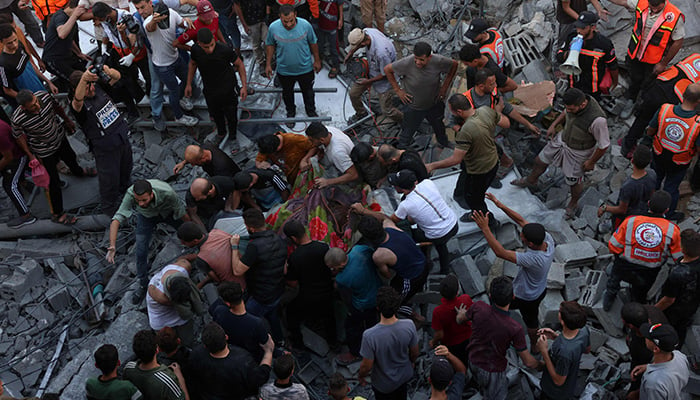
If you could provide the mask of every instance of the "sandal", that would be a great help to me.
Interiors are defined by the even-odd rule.
[[[97,176],[97,171],[95,168],[91,167],[83,167],[83,177],[93,177]]]
[[[338,72],[337,68],[333,67],[334,68],[331,68],[328,74],[328,77],[331,79],[335,79],[337,76]]]
[[[75,224],[78,220],[78,218],[74,216],[71,216],[65,213],[60,216],[54,215],[52,215],[51,220],[51,221],[55,223],[60,224],[67,226],[71,226]]]
[[[518,187],[525,188],[536,188],[536,185],[534,185],[528,182],[526,178],[520,178],[510,182],[510,184]]]

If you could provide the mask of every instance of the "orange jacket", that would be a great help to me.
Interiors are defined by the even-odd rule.
[[[43,21],[47,17],[51,15],[64,7],[68,0],[32,0],[33,7],[38,18]]]
[[[697,115],[687,118],[683,118],[675,114],[673,110],[674,105],[670,104],[665,104],[660,107],[658,118],[658,127],[656,135],[654,136],[653,149],[656,154],[660,155],[664,149],[674,153],[672,159],[676,164],[683,165],[689,164],[696,152],[696,148],[695,143],[700,132],[700,119]]]
[[[682,256],[680,244],[680,230],[677,225],[661,217],[634,215],[626,218],[620,225],[609,240],[608,246],[610,251],[626,261],[641,266],[649,268],[658,268],[665,262],[668,254],[677,262]]]
[[[308,3],[310,11],[313,17],[317,19],[319,18],[319,4],[318,0],[277,0],[277,3],[280,5],[288,4],[294,6],[295,8],[300,5],[304,3]],[[260,1],[262,0],[257,0]]]
[[[637,59],[642,62],[650,64],[655,64],[661,61],[673,31],[679,19],[685,20],[684,16],[679,9],[668,1],[665,1],[664,9],[647,35],[647,42],[642,41],[642,32],[650,11],[648,0],[639,0],[635,12],[635,20],[628,48],[628,54],[631,59]]]

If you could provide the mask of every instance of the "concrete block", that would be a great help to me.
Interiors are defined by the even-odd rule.
[[[557,209],[562,207],[567,199],[569,192],[568,187],[555,187],[548,190],[546,199],[545,206],[550,209]]]
[[[563,264],[559,263],[552,263],[547,276],[547,289],[561,289],[565,287],[565,269]]]
[[[594,264],[597,253],[590,243],[586,241],[579,241],[575,242],[558,244],[555,250],[554,260],[557,262],[564,263],[567,268],[589,266]]]
[[[564,298],[568,301],[575,301],[579,299],[581,294],[581,288],[577,286],[571,285],[566,285],[564,289]]]
[[[578,230],[585,228],[587,225],[587,221],[583,218],[574,218],[576,219],[572,220],[570,224],[573,229]]]
[[[597,362],[595,367],[588,376],[587,382],[597,383],[603,385],[611,379],[616,378],[619,374],[619,369],[615,367],[615,363],[601,362]],[[600,349],[605,349],[604,347]]]
[[[622,332],[623,323],[620,314],[621,309],[623,305],[619,298],[616,298],[609,313],[603,310],[603,300],[598,301],[592,308],[593,312],[600,323],[603,327],[607,334],[616,337],[623,337],[623,330]]]
[[[66,309],[70,306],[70,295],[66,287],[58,283],[50,286],[46,293],[47,299],[50,305],[54,311],[59,312]]]
[[[599,220],[597,213],[598,207],[591,205],[584,205],[581,210],[580,217],[585,220],[588,226],[593,229],[597,229],[598,224]]]
[[[322,374],[322,370],[313,362],[310,362],[297,372],[297,376],[300,380],[300,381],[306,385],[311,385],[314,380],[320,375]]]
[[[0,296],[5,300],[19,303],[31,287],[30,283],[26,280],[24,275],[15,271],[10,277],[5,279],[0,286]]]
[[[162,159],[164,152],[164,148],[157,144],[153,144],[148,147],[144,155],[144,159],[154,164],[159,165]]]
[[[684,391],[693,395],[698,396],[700,395],[700,375],[697,374],[691,370],[689,375],[689,379]]]
[[[143,132],[144,144],[144,148],[149,148],[153,145],[160,145],[162,140],[161,135],[158,131],[152,130],[144,130]]]
[[[611,339],[605,332],[601,330],[588,325],[589,333],[590,334],[589,338],[590,342],[591,352],[595,352],[609,340],[607,339]]]
[[[579,303],[585,307],[593,307],[602,297],[606,287],[607,281],[607,276],[604,271],[590,270],[586,273],[585,282],[585,288],[582,292]]]
[[[465,255],[453,261],[450,266],[456,275],[462,287],[464,293],[467,294],[473,298],[473,297],[486,292],[484,283],[484,279],[471,256]]]
[[[500,227],[496,234],[497,241],[506,249],[511,250],[521,247],[522,245],[517,227],[511,223],[506,223]]]
[[[593,370],[595,367],[595,363],[598,359],[593,355],[589,353],[585,353],[581,355],[580,364],[579,368],[582,370],[589,371]]]
[[[625,361],[629,360],[629,349],[626,342],[624,338],[615,338],[611,337],[606,341],[605,346],[619,354],[621,359]]]
[[[330,350],[330,349],[325,339],[306,327],[307,326],[302,325],[301,330],[304,345],[312,351],[317,354],[321,356],[325,356]]]
[[[44,363],[47,359],[46,353],[40,349],[23,357],[18,363],[14,364],[13,368],[20,376],[25,387],[32,387],[36,385],[42,372]]]
[[[587,205],[598,207],[600,205],[601,201],[604,197],[599,191],[592,187],[585,190],[578,202],[579,207],[583,207]]]
[[[483,276],[488,276],[489,272],[497,258],[495,254],[492,249],[488,248],[487,250],[483,252],[477,257],[475,261],[479,270]]]
[[[545,297],[539,305],[539,318],[540,326],[551,326],[558,323],[558,314],[560,305],[564,300],[559,290],[554,290],[548,289]]]
[[[536,83],[551,79],[550,75],[547,71],[544,62],[541,60],[535,60],[534,62],[530,62],[523,68],[522,72],[525,76],[528,82]]]

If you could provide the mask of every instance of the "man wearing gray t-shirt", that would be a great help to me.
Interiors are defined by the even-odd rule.
[[[395,316],[402,302],[401,296],[391,287],[380,287],[377,293],[377,307],[380,312],[380,322],[363,333],[360,351],[362,358],[358,377],[361,384],[365,383],[365,378],[371,373],[372,388],[377,399],[389,399],[398,398],[405,399],[407,395],[407,383],[413,376],[413,363],[419,354],[418,337],[414,324],[410,319],[400,320]]]
[[[410,112],[404,114],[402,130],[399,136],[398,147],[402,149],[409,147],[414,133],[425,118],[432,126],[438,143],[444,147],[450,147],[445,131],[443,120],[444,112],[444,97],[453,80],[458,64],[455,60],[432,53],[432,47],[426,42],[417,42],[414,48],[414,55],[406,57],[386,66],[384,70],[387,79],[402,102],[408,106]],[[396,76],[399,76],[403,87],[399,87]],[[445,78],[441,82],[441,74],[445,74]]]
[[[519,268],[513,284],[514,298],[509,309],[519,309],[524,322],[528,329],[528,334],[533,350],[537,341],[538,315],[539,305],[546,295],[547,276],[554,256],[555,244],[553,239],[540,223],[530,223],[519,214],[502,203],[492,193],[486,193],[485,198],[490,200],[518,225],[521,227],[520,239],[526,247],[525,252],[518,252],[511,250],[506,250],[497,240],[488,225],[488,217],[480,212],[474,212],[473,218],[481,229],[490,247],[498,257],[516,264]]]

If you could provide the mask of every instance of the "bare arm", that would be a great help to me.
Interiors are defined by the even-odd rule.
[[[14,157],[11,150],[7,149],[9,150],[4,150],[0,152],[0,155],[2,155],[2,157],[0,160],[0,170],[4,170],[7,165],[13,160],[14,160]]]
[[[64,24],[57,27],[56,29],[58,36],[62,39],[66,39],[69,35],[76,23],[80,16],[85,12],[85,8],[81,6],[77,6],[73,11],[69,18]]]
[[[186,81],[185,91],[184,93],[185,97],[191,97],[192,95],[192,82],[197,69],[197,65],[195,61],[191,59],[190,60],[188,66],[188,71]]]
[[[573,19],[578,19],[578,13],[572,9],[570,5],[570,1],[563,1],[561,2],[562,10]]]
[[[664,296],[656,303],[655,307],[663,311],[667,309],[669,307],[675,302],[676,298],[665,296]]]
[[[37,159],[36,158],[29,148],[29,147],[26,140],[26,136],[23,134],[16,139],[17,146],[28,156],[29,160],[32,160]]]
[[[540,335],[537,342],[537,347],[541,354],[547,371],[552,379],[553,383],[557,386],[562,386],[566,380],[566,376],[559,375],[556,371],[547,349],[547,341],[546,336]],[[532,357],[529,353],[526,351],[522,353],[527,353]],[[525,361],[525,358],[522,359]]]
[[[171,302],[167,295],[158,289],[153,285],[149,285],[148,288],[148,293],[154,300],[160,304],[166,305],[170,305],[172,303]]]
[[[508,77],[504,85],[500,87],[499,86],[499,91],[502,93],[512,92],[518,88],[517,84],[512,78]]]
[[[420,353],[419,345],[417,343],[416,345],[409,348],[409,357],[411,361],[411,362],[415,362]]]
[[[538,369],[540,366],[540,362],[532,356],[532,354],[527,350],[525,350],[518,353],[518,354],[521,359],[526,366],[533,369]]]
[[[609,0],[611,3],[624,7],[628,9],[630,9],[628,5],[626,0]]]
[[[454,60],[452,60],[451,68],[447,74],[441,87],[438,95],[439,99],[444,99],[447,92],[451,85],[457,70],[458,62]]]
[[[451,156],[445,159],[430,163],[425,166],[430,174],[433,171],[438,169],[447,168],[458,164],[464,159],[464,155],[467,154],[465,150],[458,149],[454,149],[454,150]]]
[[[365,383],[364,378],[368,376],[372,369],[373,365],[373,360],[368,359],[363,357],[358,374],[358,378],[359,378],[361,384]]]
[[[661,61],[654,67],[654,73],[658,74],[662,72],[666,69],[668,65],[682,47],[683,43],[683,39],[678,39],[680,40],[672,41],[671,46],[668,46],[667,50]]]
[[[250,268],[240,261],[240,253],[238,247],[240,240],[240,235],[235,234],[230,237],[230,243],[232,247],[232,269],[235,276],[243,276]]]
[[[504,259],[515,264],[517,259],[515,251],[505,249],[495,237],[488,226],[489,217],[480,211],[474,211],[472,217],[482,231],[486,239],[489,246],[494,252],[497,257]]]
[[[351,182],[357,180],[359,176],[356,169],[354,165],[353,165],[341,175],[335,178],[317,178],[316,181],[319,187],[323,187]]]
[[[240,79],[241,85],[241,89],[240,94],[241,100],[245,100],[247,96],[247,78],[246,73],[245,66],[241,58],[239,57],[234,64],[238,72]]]

